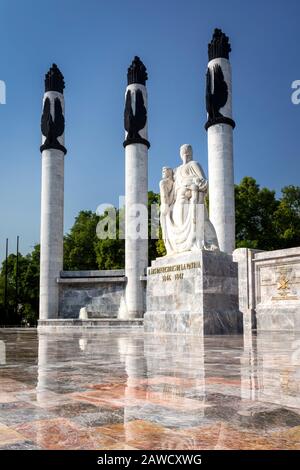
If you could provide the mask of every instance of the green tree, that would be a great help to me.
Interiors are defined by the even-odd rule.
[[[16,299],[15,266],[16,254],[10,254],[7,259],[7,262],[3,261],[1,270],[0,279],[0,292],[1,302],[0,306],[1,320],[0,324],[9,325],[7,324],[15,325],[20,323],[16,317]],[[7,270],[7,304],[5,307],[5,278],[6,268]],[[20,264],[22,264],[21,255],[20,258]]]
[[[97,239],[94,245],[95,250],[98,269],[123,269],[125,265],[125,242],[124,237],[120,237],[120,221],[124,219],[124,209],[119,210],[115,209],[116,213],[116,229],[115,238]],[[99,221],[100,221],[107,217],[108,213],[107,210],[103,215],[99,217]]]
[[[266,250],[276,249],[278,246],[278,236],[274,230],[274,212],[278,209],[279,203],[276,199],[275,192],[266,188],[260,188],[255,179],[250,177],[245,177],[235,188],[236,222],[236,247],[245,247]]]
[[[287,248],[300,246],[300,187],[292,186],[287,186],[282,189],[282,197],[280,198],[278,207],[274,214],[274,228],[279,240],[279,248]]]
[[[32,325],[36,324],[38,318],[39,306],[39,289],[40,267],[40,245],[38,244],[34,246],[33,251],[26,257],[28,262],[27,264],[27,268],[24,273],[23,280],[22,289],[23,290],[19,292],[24,295],[23,309],[21,313],[23,321]]]
[[[95,250],[95,245],[97,241],[96,228],[100,217],[91,211],[80,211],[69,233],[64,238],[64,270],[92,270],[98,268]]]
[[[35,325],[38,317],[39,291],[39,262],[40,254],[39,245],[36,245],[31,253],[23,256],[20,252],[18,256],[18,270],[17,267],[17,257],[14,253],[9,255],[7,261],[8,281],[7,296],[8,300],[7,305],[7,311],[5,311],[4,299],[5,281],[6,261],[3,262],[0,277],[0,309],[1,323],[9,325],[19,325],[23,323]],[[18,271],[18,294],[16,289],[17,273]]]

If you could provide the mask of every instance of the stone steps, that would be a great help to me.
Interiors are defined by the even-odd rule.
[[[128,320],[124,320],[113,318],[108,318],[104,319],[89,319],[85,320],[79,319],[58,319],[38,320],[38,331],[47,331],[50,329],[56,329],[59,331],[63,328],[122,328],[143,327],[143,318],[137,319]]]

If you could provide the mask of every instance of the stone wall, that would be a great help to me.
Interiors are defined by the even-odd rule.
[[[244,330],[253,324],[255,315],[258,330],[269,331],[300,331],[300,247],[282,250],[270,251],[256,251],[243,248],[234,251],[234,259],[238,262],[239,268],[239,299],[240,309],[243,313],[244,317]]]
[[[111,270],[107,271],[62,271],[60,277],[57,281],[59,285],[59,314],[58,318],[71,319],[78,319],[81,308],[85,307],[87,311],[89,319],[104,318],[116,318],[125,289],[126,281],[124,270]]]
[[[158,330],[169,332],[188,332],[190,328],[202,330],[207,334],[240,331],[240,327],[233,327],[232,321],[238,325],[237,315],[242,311],[244,332],[250,332],[254,328],[263,331],[300,331],[300,247],[267,252],[242,248],[235,250],[233,257],[234,264],[227,263],[225,254],[204,253],[205,259],[194,259],[194,255],[190,255],[188,261],[184,255],[180,262],[200,262],[202,269],[188,269],[178,273],[153,274],[150,267],[148,274],[148,303],[146,319],[146,331]],[[125,270],[112,270],[108,271],[63,271],[57,280],[59,287],[59,319],[79,319],[80,309],[85,306],[89,320],[104,319],[116,319],[124,297],[126,283]],[[152,263],[152,269],[179,263],[168,257],[159,259]],[[239,306],[233,301],[237,282]],[[145,292],[146,276],[141,281]]]

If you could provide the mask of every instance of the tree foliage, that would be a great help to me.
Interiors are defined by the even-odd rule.
[[[292,186],[283,187],[281,197],[277,200],[275,192],[266,188],[260,188],[255,179],[250,177],[244,177],[240,184],[235,186],[236,222],[236,246],[252,248],[263,250],[271,250],[287,248],[295,246],[300,246],[300,187]]]
[[[274,213],[278,207],[279,201],[276,201],[275,192],[266,188],[260,188],[255,179],[248,177],[244,177],[240,184],[235,186],[236,222],[236,247],[245,247],[265,250],[274,248],[276,244],[276,235],[273,230],[273,217]]]
[[[0,324],[7,324],[18,325],[23,323],[32,325],[36,324],[39,301],[39,278],[40,248],[37,244],[31,253],[24,256],[19,252],[18,269],[17,271],[17,258],[16,254],[10,254],[7,260],[7,308],[5,308],[5,283],[6,261],[3,262],[0,277]],[[17,272],[18,270],[18,289],[16,289]]]
[[[274,214],[274,230],[277,236],[279,248],[288,248],[298,246],[300,246],[300,187],[292,186],[287,186],[282,189],[282,195],[277,209]]]
[[[97,242],[96,228],[99,220],[99,217],[93,211],[80,211],[69,233],[64,238],[64,270],[93,270],[98,268],[95,250],[95,245]]]
[[[116,210],[116,220],[115,218],[116,225],[115,238],[97,239],[94,246],[96,258],[98,269],[102,269],[106,270],[113,269],[123,269],[125,265],[125,243],[124,236],[121,235],[124,230],[121,230],[120,226],[121,220],[124,220],[124,209],[119,209],[121,210]],[[108,214],[107,210],[103,215],[99,217],[99,221],[100,221],[106,218]]]

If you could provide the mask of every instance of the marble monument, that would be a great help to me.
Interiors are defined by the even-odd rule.
[[[182,333],[195,335],[237,333],[242,331],[242,318],[238,306],[238,293],[237,264],[233,262],[231,255],[220,251],[215,230],[209,218],[205,204],[205,196],[209,186],[201,165],[193,159],[192,145],[185,144],[180,147],[180,155],[183,163],[174,170],[163,167],[163,178],[160,183],[161,207],[160,215],[163,239],[166,247],[167,255],[153,261],[148,269],[146,294],[147,308],[144,318],[144,327],[146,332],[163,333]]]
[[[124,117],[125,139],[123,145],[125,149],[125,270],[63,271],[64,166],[66,150],[64,142],[64,77],[54,63],[45,77],[45,89],[41,124],[42,140],[41,239],[40,281],[40,311],[39,328],[79,326],[91,327],[141,326],[144,320],[145,332],[163,332],[193,334],[197,335],[226,333],[249,332],[256,328],[260,331],[300,331],[300,248],[267,252],[243,248],[235,249],[235,228],[233,142],[232,89],[229,39],[220,29],[216,29],[208,46],[208,66],[206,76],[206,96],[208,156],[208,179],[199,163],[193,159],[192,145],[185,144],[180,147],[181,163],[175,168],[163,167],[159,188],[161,200],[160,215],[162,234],[166,249],[166,256],[153,260],[148,270],[148,150],[150,146],[148,139],[148,101],[146,83],[148,76],[146,67],[136,55],[128,69]],[[209,213],[204,202],[209,193]]]

